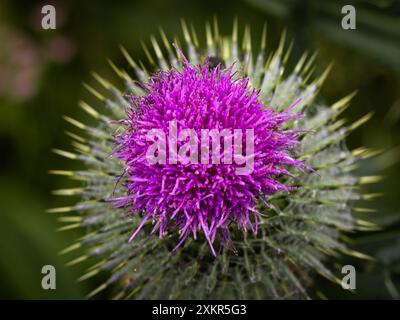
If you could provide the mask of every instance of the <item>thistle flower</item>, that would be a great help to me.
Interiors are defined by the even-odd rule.
[[[192,233],[195,240],[198,229],[202,230],[215,256],[216,254],[212,245],[219,229],[224,243],[230,240],[229,225],[233,222],[247,232],[247,225],[256,235],[259,221],[255,207],[257,200],[281,190],[289,192],[290,188],[281,183],[283,176],[292,176],[285,167],[291,166],[298,167],[302,164],[292,158],[291,153],[297,143],[298,130],[279,130],[284,122],[297,116],[287,111],[279,113],[265,107],[258,99],[260,93],[250,86],[247,78],[234,79],[230,68],[222,71],[219,65],[210,70],[209,63],[195,67],[186,61],[181,72],[174,69],[153,75],[145,88],[146,92],[145,96],[133,97],[133,107],[129,108],[129,118],[125,120],[128,129],[118,136],[119,146],[115,156],[122,159],[129,176],[126,186],[129,195],[116,199],[119,207],[129,207],[138,212],[146,211],[141,224],[131,238],[131,240],[150,217],[156,221],[154,231],[158,230],[161,238],[173,225],[179,229],[181,241],[178,246]],[[160,131],[164,149],[158,150],[158,159],[164,151],[163,163],[149,163],[146,158],[148,151],[154,142],[148,140],[148,134],[157,127]],[[232,149],[233,132],[240,133],[240,142],[234,145],[240,149],[251,142],[245,140],[244,132],[252,133],[246,138],[252,142],[251,154],[239,155]],[[175,140],[186,131],[195,148],[181,150],[193,153],[189,157],[174,150],[174,143],[182,148],[183,142]],[[204,139],[204,132],[209,133],[213,130],[216,135],[213,142],[218,145],[210,158],[209,152],[213,147],[211,142]],[[239,157],[247,159],[246,164],[252,168],[244,168],[231,160]],[[219,145],[221,132],[225,133],[224,139],[226,150],[222,151]],[[174,140],[169,136],[170,143],[166,151],[165,136],[172,135],[172,130],[176,130]],[[198,160],[200,149],[202,161]],[[205,148],[200,145],[206,141]],[[168,163],[165,154],[169,154]]]
[[[85,138],[72,133],[75,152],[55,150],[60,155],[83,162],[87,170],[76,171],[52,170],[56,174],[66,175],[84,182],[83,188],[55,191],[62,195],[80,195],[82,200],[72,207],[56,208],[53,212],[74,212],[78,214],[60,218],[66,222],[73,222],[64,228],[86,227],[89,231],[85,237],[62,252],[67,253],[84,246],[89,252],[73,260],[72,265],[93,256],[103,257],[80,278],[84,280],[101,272],[111,272],[110,278],[88,296],[94,295],[110,286],[116,288],[115,298],[257,298],[305,298],[312,292],[312,276],[317,273],[335,282],[340,282],[326,265],[327,257],[342,253],[366,257],[348,249],[341,239],[341,233],[361,228],[359,221],[352,217],[352,204],[362,196],[357,193],[359,184],[374,180],[355,177],[351,172],[357,160],[370,156],[370,152],[363,148],[350,151],[345,146],[345,136],[368,119],[369,115],[347,127],[337,117],[350,103],[353,93],[330,106],[314,100],[330,68],[315,80],[311,80],[314,57],[303,55],[292,72],[284,69],[290,52],[284,50],[284,34],[277,50],[266,58],[264,29],[261,50],[253,57],[249,29],[245,30],[242,49],[238,45],[238,28],[235,21],[232,37],[220,36],[216,23],[213,32],[207,24],[207,47],[200,48],[195,32],[183,24],[183,32],[186,44],[183,55],[175,51],[162,31],[161,36],[164,48],[152,37],[151,41],[156,59],[146,47],[145,52],[154,68],[150,71],[136,63],[123,47],[121,51],[135,73],[134,77],[110,62],[112,68],[125,84],[123,92],[98,75],[94,75],[109,97],[89,86],[85,86],[105,105],[103,114],[81,101],[80,106],[95,119],[95,125],[90,126],[68,117],[67,121],[87,133]],[[190,128],[199,137],[201,129],[254,129],[254,150],[250,174],[238,175],[233,172],[241,166],[237,163],[222,163],[226,156],[235,156],[234,152],[216,152],[215,163],[166,163],[157,161],[164,155],[170,161],[170,144],[154,153],[158,160],[151,165],[145,161],[149,146],[157,140],[147,140],[149,130],[157,128],[166,136],[171,121],[176,123],[176,135]],[[184,139],[172,139],[180,149],[190,142]],[[177,154],[177,161],[188,157],[185,151]],[[196,141],[194,151],[204,148]],[[239,144],[243,146],[247,140],[242,137]],[[318,174],[310,174],[309,168],[316,170]],[[362,229],[371,226],[363,221]]]

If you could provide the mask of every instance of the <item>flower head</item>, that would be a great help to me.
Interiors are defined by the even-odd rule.
[[[290,191],[291,187],[282,183],[282,177],[290,175],[287,166],[301,167],[302,163],[294,159],[293,155],[299,132],[295,130],[284,130],[281,124],[300,115],[272,110],[259,101],[259,92],[251,87],[246,77],[235,79],[231,68],[223,70],[220,65],[212,68],[206,63],[193,67],[186,61],[181,72],[174,69],[154,75],[145,86],[146,95],[138,97],[131,97],[132,105],[128,110],[128,117],[125,121],[126,130],[117,137],[118,144],[115,156],[122,159],[129,177],[126,185],[128,196],[116,199],[119,206],[129,206],[134,212],[146,212],[142,222],[131,238],[135,236],[147,219],[152,218],[156,223],[153,231],[158,231],[160,236],[175,228],[180,231],[181,244],[192,232],[194,239],[199,229],[203,232],[214,254],[213,242],[219,232],[223,241],[230,239],[229,226],[234,223],[245,232],[248,227],[257,234],[258,224],[258,214],[255,207],[258,200],[281,190]],[[148,151],[155,142],[147,136],[155,129],[161,132],[156,139],[158,162],[148,161]]]
[[[292,70],[284,63],[288,59],[283,36],[277,52],[265,52],[265,32],[258,53],[253,52],[249,32],[244,31],[243,48],[238,46],[238,27],[235,21],[232,36],[221,36],[215,23],[214,33],[207,27],[207,47],[200,47],[195,31],[183,26],[186,59],[179,50],[174,50],[162,31],[161,43],[152,38],[153,51],[147,51],[146,55],[156,54],[158,67],[151,72],[140,65],[122,47],[122,52],[130,66],[129,71],[110,64],[126,85],[122,91],[95,73],[95,77],[105,91],[86,86],[105,106],[102,113],[83,101],[80,105],[95,121],[94,127],[66,117],[69,122],[85,132],[85,139],[73,133],[75,152],[55,150],[60,155],[83,162],[86,169],[75,171],[55,170],[51,172],[84,181],[83,188],[57,190],[56,194],[79,195],[81,200],[72,207],[55,208],[55,212],[75,211],[75,215],[61,218],[68,223],[65,230],[81,226],[90,230],[79,244],[72,245],[63,252],[87,248],[87,252],[71,262],[76,263],[90,256],[103,256],[81,279],[109,270],[111,275],[105,284],[92,291],[93,295],[117,282],[116,298],[183,299],[255,299],[308,297],[311,275],[318,273],[335,282],[340,282],[325,262],[328,255],[336,256],[341,253],[361,255],[348,250],[341,237],[342,232],[356,230],[359,222],[352,217],[352,201],[360,198],[360,180],[352,172],[358,160],[372,155],[362,148],[351,152],[346,148],[345,137],[367,118],[349,126],[338,118],[353,96],[345,97],[330,106],[316,98],[327,72],[314,79],[312,64],[314,57],[303,56]],[[251,230],[255,235],[247,236],[245,230]],[[311,175],[309,166],[319,172]],[[171,254],[173,247],[181,247]],[[301,134],[312,129],[312,134]]]

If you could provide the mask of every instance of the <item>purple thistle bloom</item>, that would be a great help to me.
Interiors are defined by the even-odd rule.
[[[259,219],[256,205],[260,199],[266,203],[269,195],[281,190],[288,192],[294,188],[282,184],[282,177],[291,175],[288,170],[291,166],[300,169],[305,166],[302,162],[295,159],[295,151],[301,131],[282,129],[282,123],[301,115],[289,113],[289,109],[280,113],[268,108],[259,101],[259,92],[251,88],[248,78],[233,79],[232,68],[222,70],[220,66],[211,69],[207,62],[196,67],[192,66],[186,61],[181,72],[173,69],[167,72],[161,72],[151,77],[145,87],[147,95],[131,97],[132,104],[127,113],[127,119],[123,120],[127,129],[116,137],[118,145],[114,155],[123,161],[128,179],[126,183],[127,196],[114,199],[117,206],[129,207],[133,213],[144,212],[143,220],[133,234],[131,240],[139,232],[149,218],[155,222],[153,232],[159,232],[160,238],[167,232],[179,232],[178,248],[191,234],[195,240],[199,231],[205,235],[214,255],[216,255],[213,245],[215,238],[219,237],[223,244],[229,241],[231,224],[246,232],[249,228],[255,235],[258,229]],[[147,135],[152,129],[160,129],[168,136],[169,124],[175,120],[177,125],[177,136],[184,129],[193,129],[200,138],[202,129],[229,129],[254,130],[254,155],[245,155],[253,158],[251,174],[238,175],[235,170],[244,166],[234,162],[230,164],[224,163],[222,151],[216,154],[222,160],[218,163],[179,163],[174,164],[169,162],[152,164],[147,161],[146,153],[153,142],[148,140]],[[177,141],[177,148],[181,147],[187,141]],[[168,144],[165,154],[170,156]],[[200,155],[200,140],[197,146]],[[246,144],[243,136],[242,145]]]

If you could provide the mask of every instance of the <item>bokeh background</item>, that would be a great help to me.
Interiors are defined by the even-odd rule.
[[[374,222],[381,226],[382,230],[348,235],[351,247],[374,257],[374,261],[362,261],[345,258],[335,262],[339,265],[352,263],[357,269],[357,293],[350,293],[317,277],[316,285],[329,299],[400,298],[400,164],[400,2],[395,0],[322,1],[316,0],[221,0],[181,1],[170,0],[122,1],[29,1],[1,0],[0,6],[0,299],[80,299],[99,284],[99,278],[84,282],[76,282],[86,265],[64,266],[78,255],[59,255],[60,251],[82,234],[79,230],[58,232],[57,215],[45,212],[47,208],[70,205],[75,201],[51,195],[51,190],[68,187],[74,184],[60,177],[47,174],[49,169],[75,169],[77,164],[51,153],[51,148],[69,149],[69,140],[64,131],[72,128],[61,118],[64,114],[81,119],[85,116],[76,103],[81,99],[92,99],[82,86],[83,81],[96,87],[90,73],[95,71],[107,78],[115,78],[105,58],[111,58],[118,66],[127,67],[117,46],[122,43],[136,59],[146,60],[141,41],[149,46],[152,33],[158,37],[160,25],[167,35],[181,37],[180,18],[192,24],[201,36],[205,34],[204,23],[217,16],[221,32],[230,34],[235,16],[243,28],[247,24],[251,27],[254,49],[259,44],[264,23],[268,24],[268,50],[276,48],[281,32],[286,28],[290,40],[294,41],[294,49],[288,64],[293,65],[304,51],[319,52],[316,63],[316,73],[321,72],[331,61],[335,65],[320,94],[329,104],[358,89],[358,94],[343,115],[349,122],[357,120],[370,111],[374,112],[374,117],[350,136],[347,142],[350,148],[364,146],[381,151],[375,158],[362,162],[357,170],[364,175],[380,175],[384,177],[379,183],[366,186],[364,192],[378,195],[366,203],[358,203],[357,207],[369,207],[372,211],[359,214],[360,218]],[[357,12],[357,30],[341,30],[341,7],[345,4],[355,5]],[[41,7],[46,4],[55,5],[57,12],[57,30],[41,30]],[[46,291],[41,288],[41,267],[46,264],[55,265],[57,272],[57,289]]]

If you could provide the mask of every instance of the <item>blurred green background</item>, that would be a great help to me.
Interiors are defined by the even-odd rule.
[[[85,264],[68,267],[64,265],[79,254],[63,256],[58,253],[80,235],[80,231],[57,232],[56,215],[44,212],[48,208],[73,204],[74,199],[51,196],[51,190],[75,185],[65,179],[47,174],[48,169],[74,169],[77,164],[51,153],[53,147],[69,149],[69,140],[63,131],[71,128],[61,119],[64,114],[81,119],[85,115],[76,107],[79,99],[92,99],[82,86],[82,82],[95,84],[89,73],[94,70],[105,77],[115,79],[105,59],[110,57],[118,66],[127,67],[117,46],[122,43],[136,59],[146,60],[140,41],[149,44],[150,34],[158,36],[161,25],[167,34],[181,37],[180,18],[192,24],[202,37],[205,23],[217,15],[222,33],[230,34],[235,16],[243,28],[247,24],[251,27],[254,49],[259,43],[264,22],[268,23],[268,50],[276,48],[281,32],[286,28],[289,40],[294,40],[294,49],[289,64],[293,65],[304,51],[317,52],[316,73],[320,72],[332,61],[334,67],[320,94],[329,104],[355,90],[359,90],[351,106],[343,116],[353,122],[372,110],[375,117],[349,137],[348,144],[350,148],[365,146],[383,151],[374,158],[363,162],[357,170],[362,175],[383,175],[385,179],[374,185],[367,185],[365,192],[383,194],[367,203],[358,203],[358,207],[369,207],[377,212],[361,213],[361,218],[373,221],[385,228],[381,231],[349,235],[352,247],[375,257],[374,263],[344,258],[337,264],[354,264],[357,271],[357,293],[350,293],[317,277],[316,285],[329,298],[344,299],[367,298],[400,298],[400,164],[400,2],[393,0],[326,1],[308,0],[235,0],[169,1],[161,0],[139,1],[49,1],[45,2],[2,0],[0,4],[0,284],[0,298],[47,299],[82,299],[101,279],[79,282],[75,281],[82,273]],[[41,30],[41,6],[52,3],[57,9],[57,30]],[[357,11],[357,30],[341,30],[341,7],[345,4],[353,4]],[[57,272],[57,289],[46,291],[41,288],[41,267],[46,264],[55,265]]]

